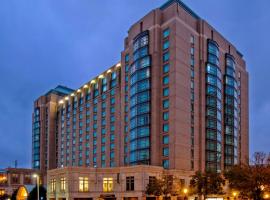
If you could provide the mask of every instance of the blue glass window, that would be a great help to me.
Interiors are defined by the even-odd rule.
[[[169,132],[169,124],[164,124],[163,127],[163,132]]]
[[[169,160],[163,160],[163,167],[166,169],[170,168],[169,167]]]
[[[163,38],[165,38],[169,36],[170,34],[170,29],[168,28],[164,30],[163,33]]]
[[[168,109],[169,107],[169,99],[165,99],[164,101],[163,99],[163,109]]]
[[[115,104],[115,98],[114,97],[110,99],[110,101],[111,105]]]
[[[125,57],[125,61],[126,63],[129,62],[129,54],[126,54]]]
[[[211,64],[219,65],[219,61],[217,57],[211,54],[208,54],[208,62],[213,63]]]
[[[165,97],[169,96],[169,88],[164,88],[163,91],[163,96]]]
[[[219,50],[217,46],[211,42],[209,42],[208,45],[208,52],[216,56],[217,57],[219,57]]]
[[[115,135],[113,134],[110,135],[110,140],[113,141],[115,140]]]
[[[168,157],[169,155],[169,149],[170,148],[167,147],[163,148],[163,155],[164,157]]]
[[[163,85],[165,85],[169,83],[169,76],[165,76],[164,78],[163,76]]]
[[[110,153],[110,157],[111,159],[115,158],[115,153],[113,152]]]
[[[169,40],[168,40],[164,42],[163,43],[163,50],[164,50],[168,49],[170,45]]]
[[[106,149],[106,147],[107,146],[103,145],[101,147],[101,152],[104,153]]]
[[[111,76],[111,80],[115,80],[117,76],[117,74],[114,70],[114,72],[112,72]]]
[[[165,64],[163,67],[163,73],[168,73],[170,68],[170,65],[169,64]]]
[[[169,120],[169,112],[164,112],[163,115],[163,120],[165,120],[165,121]]]
[[[163,54],[163,62],[167,62],[170,58],[170,54],[171,53],[167,52]]]
[[[163,144],[169,144],[169,136],[167,135],[165,136],[163,136]]]

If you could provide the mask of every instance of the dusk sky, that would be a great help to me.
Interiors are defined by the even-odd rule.
[[[0,168],[14,166],[14,160],[18,160],[19,167],[31,167],[31,157],[32,121],[31,117],[34,100],[44,93],[60,84],[76,89],[120,60],[120,53],[123,49],[123,42],[130,26],[153,9],[162,5],[167,0],[29,0],[0,0],[0,89],[1,93],[0,104]],[[257,151],[270,152],[270,39],[270,0],[249,1],[245,0],[182,0],[201,17],[207,21],[226,38],[233,43],[244,56],[250,76],[250,153]]]

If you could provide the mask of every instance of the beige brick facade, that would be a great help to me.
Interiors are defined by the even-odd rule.
[[[189,183],[189,179],[186,178],[192,175],[188,172],[180,171],[172,171],[165,170],[161,167],[147,166],[134,166],[132,167],[102,168],[69,167],[52,170],[48,171],[48,180],[52,180],[48,182],[48,191],[47,196],[49,200],[56,199],[101,199],[99,198],[108,199],[113,198],[120,199],[135,199],[140,200],[146,198],[145,189],[149,182],[149,176],[156,177],[160,177],[164,174],[172,175],[178,178],[183,180],[182,182],[187,185]],[[130,191],[127,188],[127,177],[134,177],[134,189]],[[80,191],[80,178],[87,178],[87,187],[85,191]],[[112,182],[111,183],[111,191],[106,191],[106,184],[107,183],[103,182],[109,178]],[[61,184],[61,179],[65,181],[65,189]],[[52,186],[52,183],[56,185]]]

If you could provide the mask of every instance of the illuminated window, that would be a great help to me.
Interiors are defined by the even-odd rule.
[[[79,191],[81,192],[85,192],[89,191],[89,182],[88,177],[79,177]]]
[[[12,174],[11,178],[11,182],[14,184],[18,184],[19,182],[19,174]]]
[[[0,191],[0,196],[1,196],[5,195],[5,191],[6,190],[2,189]]]
[[[55,192],[56,190],[56,179],[52,179],[51,182],[51,186],[50,184],[51,188],[51,192]]]
[[[113,178],[103,178],[103,192],[112,192],[113,190]]]
[[[66,178],[62,177],[60,180],[61,186],[61,191],[65,191],[66,189]]]
[[[0,178],[0,184],[4,184],[7,183],[7,179],[6,175],[2,175],[1,173]]]

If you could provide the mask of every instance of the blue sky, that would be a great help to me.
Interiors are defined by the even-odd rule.
[[[166,0],[56,0],[0,0],[0,89],[1,93],[0,104],[0,168],[14,165],[14,159],[18,160],[19,167],[30,167],[31,159],[31,117],[33,101],[39,96],[59,84],[75,88],[79,87],[85,82],[117,62],[120,58],[120,53],[123,49],[123,40],[130,26],[150,11],[163,4]],[[206,20],[228,39],[244,54],[250,75],[250,151],[270,151],[269,125],[270,115],[270,94],[269,90],[270,82],[269,76],[270,72],[270,25],[270,0],[249,1],[243,0],[205,0],[201,1],[195,0],[182,0],[200,16]]]

